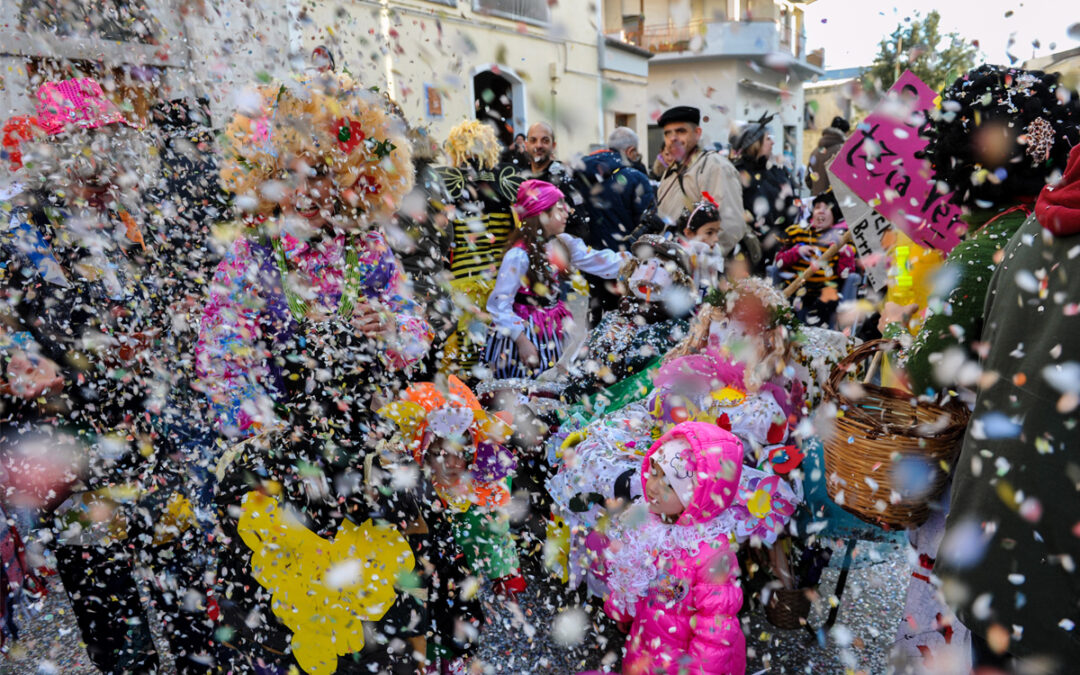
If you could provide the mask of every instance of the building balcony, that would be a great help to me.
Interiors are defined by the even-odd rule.
[[[694,20],[682,26],[631,24],[618,33],[608,36],[648,50],[654,55],[653,63],[722,58],[752,59],[771,67],[792,67],[805,77],[824,74],[824,50],[807,53],[805,35],[784,29],[779,21],[710,21]]]

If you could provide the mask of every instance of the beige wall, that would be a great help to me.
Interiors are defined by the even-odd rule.
[[[733,20],[731,0],[645,0],[645,25],[664,25],[671,21],[674,26],[684,25],[687,20],[702,20],[706,21],[727,20]],[[626,2],[638,3],[638,0],[622,0]]]
[[[703,141],[710,146],[715,140],[727,146],[731,132],[742,124],[759,119],[764,112],[777,114],[770,127],[776,140],[775,151],[779,160],[783,150],[784,126],[795,127],[794,163],[799,164],[802,145],[803,95],[801,83],[796,80],[788,82],[783,74],[763,69],[755,71],[736,59],[699,59],[694,61],[650,63],[648,110],[651,116],[675,105],[692,105],[702,110]],[[753,88],[741,83],[748,79],[762,86]]]
[[[385,13],[374,3],[354,0],[341,3],[320,3],[309,15],[312,21],[304,27],[302,42],[304,54],[323,43],[329,44],[352,74],[366,83],[386,89],[391,78],[394,99],[398,100],[412,123],[429,127],[435,138],[444,138],[453,124],[474,116],[472,82],[475,73],[494,65],[520,83],[523,111],[515,109],[515,130],[524,132],[530,124],[543,120],[555,123],[559,153],[566,157],[600,140],[604,133],[600,112],[601,82],[599,73],[595,15],[583,15],[577,3],[561,3],[552,10],[551,27],[533,26],[473,12],[465,2],[452,14],[433,2],[394,2],[392,12]],[[433,85],[442,92],[443,116],[439,120],[426,116],[424,85]],[[436,18],[441,18],[441,35],[436,26]]]
[[[174,51],[164,79],[170,95],[209,95],[218,125],[235,110],[244,87],[266,76],[278,78],[304,69],[313,47],[323,44],[330,46],[338,63],[365,84],[391,90],[413,124],[428,126],[436,138],[443,138],[455,123],[474,116],[472,83],[475,72],[495,66],[519,85],[520,106],[515,106],[516,127],[522,131],[540,119],[555,122],[560,154],[567,158],[604,139],[612,129],[615,113],[635,114],[639,133],[645,137],[648,116],[644,111],[647,93],[644,79],[613,70],[600,74],[596,15],[583,0],[564,1],[552,7],[550,25],[533,25],[473,12],[471,0],[464,0],[456,7],[424,0],[390,0],[388,11],[374,0],[305,3],[300,0],[264,0],[256,4],[227,0],[205,0],[206,15],[190,12],[181,21],[174,5],[179,0],[149,0],[180,24],[172,33],[186,37],[191,54]],[[0,57],[4,69],[0,103],[10,113],[32,112],[25,75],[18,77],[19,57]],[[442,92],[443,116],[436,119],[426,116],[424,85],[432,85]],[[14,3],[0,3],[0,17],[11,26]],[[131,45],[117,44],[117,59],[140,53]],[[617,0],[632,10],[639,0]]]
[[[1074,53],[1078,50],[1074,49],[1066,53],[1031,59],[1023,64],[1026,69],[1057,73],[1061,74],[1061,83],[1074,91],[1080,90],[1080,54]]]
[[[713,141],[727,142],[736,102],[736,65],[733,60],[725,59],[685,62],[650,62],[647,108],[650,123],[661,113],[668,108],[679,105],[697,106],[702,112],[703,139],[710,145]]]
[[[804,131],[803,158],[804,165],[808,161],[819,141],[823,130],[828,127],[832,119],[838,115],[848,118],[851,105],[848,82],[839,82],[826,86],[817,86],[807,90],[806,95],[807,105],[812,101],[817,102],[817,112],[815,116],[815,128]]]
[[[720,20],[720,21],[732,19],[730,12],[729,0],[705,0],[702,15],[705,21],[709,21]]]
[[[867,110],[861,109],[854,105],[853,89],[857,84],[857,80],[844,80],[815,86],[806,90],[806,102],[817,101],[818,107],[815,122],[815,128],[804,132],[803,151],[804,161],[808,161],[810,155],[816,147],[823,130],[828,127],[832,119],[838,115],[846,118],[853,129],[868,114]]]
[[[604,70],[604,83],[612,88],[612,94],[605,108],[605,134],[609,134],[616,127],[616,114],[629,115],[633,117],[631,126],[639,136],[639,150],[644,154],[647,150],[646,140],[650,121],[648,111],[648,79]]]

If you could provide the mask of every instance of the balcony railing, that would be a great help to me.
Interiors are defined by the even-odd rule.
[[[643,28],[637,45],[655,53],[676,52],[689,50],[693,37],[699,36],[704,38],[706,26],[704,21],[692,21],[683,26],[654,25]]]
[[[548,3],[544,0],[473,0],[474,10],[510,19],[539,24],[547,24],[550,20],[550,13]]]
[[[618,33],[609,36],[646,49],[655,54],[675,55],[695,49],[703,56],[727,56],[766,55],[777,52],[786,52],[800,61],[806,61],[807,57],[805,34],[784,29],[779,21],[715,21],[693,20],[684,25],[627,25]],[[701,38],[695,46],[695,38]]]

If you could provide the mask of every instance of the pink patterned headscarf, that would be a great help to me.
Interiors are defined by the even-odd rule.
[[[36,114],[39,126],[50,135],[62,133],[72,127],[92,129],[111,124],[123,124],[132,126],[114,103],[107,98],[99,84],[91,78],[78,78],[61,81],[44,83],[37,91]]]
[[[516,204],[516,210],[518,217],[523,219],[540,214],[548,210],[564,198],[562,193],[556,186],[544,181],[532,179],[523,182],[518,190]]]

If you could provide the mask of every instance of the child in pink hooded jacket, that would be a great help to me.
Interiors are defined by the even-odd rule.
[[[739,439],[714,424],[684,421],[653,443],[642,462],[642,480],[649,513],[626,512],[613,536],[614,542],[607,554],[609,596],[604,609],[619,622],[632,621],[621,672],[636,675],[711,675],[744,674],[746,665],[745,639],[737,614],[742,604],[742,591],[738,581],[739,567],[728,540],[735,527],[735,516],[729,508],[736,496],[741,472],[743,450]]]

